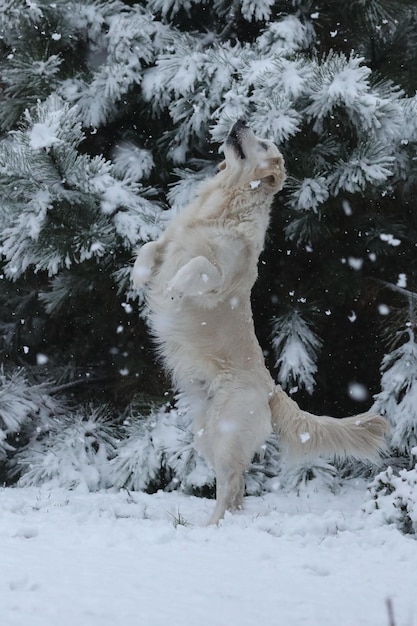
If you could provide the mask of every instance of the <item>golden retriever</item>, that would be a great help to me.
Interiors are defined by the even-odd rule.
[[[226,511],[241,508],[244,490],[244,471],[273,428],[288,455],[298,459],[321,454],[343,457],[375,458],[384,444],[385,420],[377,415],[368,414],[342,419],[314,416],[304,411],[275,384],[264,363],[264,357],[255,334],[250,301],[251,289],[257,277],[258,258],[263,248],[273,196],[282,188],[286,177],[283,156],[272,142],[257,138],[243,119],[233,125],[223,146],[225,159],[219,164],[219,173],[202,185],[196,200],[174,217],[159,240],[142,245],[131,276],[136,289],[146,287],[151,328],[166,366],[172,376],[174,386],[188,397],[192,413],[195,447],[214,468],[216,476],[216,506],[208,523],[217,524]]]

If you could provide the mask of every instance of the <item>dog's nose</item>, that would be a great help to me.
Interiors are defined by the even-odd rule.
[[[237,134],[244,129],[248,128],[248,125],[246,119],[242,118],[241,118],[237,120],[233,126],[230,131],[230,134],[236,135]]]
[[[245,119],[241,118],[235,122],[230,131],[227,137],[226,141],[226,145],[233,147],[234,150],[237,156],[242,159],[245,159],[245,154],[242,145],[242,137],[245,131],[249,128],[247,124]]]

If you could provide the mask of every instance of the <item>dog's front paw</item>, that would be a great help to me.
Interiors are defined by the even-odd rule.
[[[150,279],[152,274],[152,269],[148,267],[143,265],[135,264],[131,274],[131,278],[134,288],[138,290],[144,288],[147,283]]]
[[[166,287],[166,291],[168,294],[171,300],[176,301],[178,301],[182,299],[184,294],[174,277],[174,278],[167,283]]]

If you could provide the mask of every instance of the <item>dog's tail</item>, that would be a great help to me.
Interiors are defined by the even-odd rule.
[[[325,416],[316,416],[303,410],[277,385],[271,397],[270,402],[272,417],[272,427],[280,440],[284,455],[288,460],[297,462],[303,459],[321,456],[329,458],[353,458],[377,462],[386,447],[385,434],[388,429],[388,422],[378,414],[368,412],[348,418],[336,418]]]

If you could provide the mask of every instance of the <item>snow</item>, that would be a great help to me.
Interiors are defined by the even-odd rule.
[[[397,286],[405,288],[407,285],[407,276],[405,273],[401,273],[398,275]]]
[[[336,619],[339,626],[380,626],[388,623],[386,601],[391,598],[397,626],[417,625],[417,540],[403,534],[393,525],[382,525],[379,514],[364,514],[365,483],[354,480],[345,483],[337,495],[313,480],[297,492],[276,491],[263,497],[247,497],[245,510],[233,516],[229,514],[219,527],[204,527],[214,502],[177,493],[101,492],[91,494],[71,491],[30,488],[2,489],[0,493],[0,529],[2,561],[0,584],[2,623],[8,626],[75,626],[137,625],[156,626],[222,626],[226,624],[286,626],[334,626]]]
[[[364,385],[355,381],[351,381],[348,386],[348,395],[354,400],[358,402],[363,402],[368,399],[370,394],[368,388]]]
[[[42,353],[38,353],[36,356],[36,358],[37,364],[41,366],[46,364],[49,360],[48,356]]]
[[[390,245],[394,247],[395,247],[401,244],[401,240],[400,240],[396,238],[391,234],[380,233],[380,238],[381,240],[386,242]]]
[[[154,160],[150,151],[140,148],[129,142],[123,142],[116,146],[113,152],[112,158],[115,166],[115,170],[118,175],[130,177],[132,180],[139,181],[144,178],[148,177],[154,166]]]
[[[328,95],[332,101],[342,101],[348,106],[352,105],[358,97],[358,93],[364,85],[370,73],[369,68],[363,67],[357,67],[356,65],[353,67],[347,67],[335,75],[332,82],[328,85]]]
[[[31,147],[35,150],[43,149],[43,148],[47,149],[56,144],[63,143],[56,135],[59,130],[59,121],[47,124],[39,122],[33,124],[32,128],[29,133],[29,142]]]
[[[385,304],[382,304],[378,305],[378,311],[380,315],[388,315],[390,311],[389,307]]]
[[[283,52],[290,54],[299,51],[307,42],[307,29],[298,18],[292,15],[287,15],[278,21],[269,23],[263,34],[259,37],[257,41],[260,51],[272,51],[276,53]]]
[[[314,376],[317,370],[316,362],[318,353],[321,346],[321,341],[298,312],[294,311],[290,316],[274,319],[272,344],[277,357],[275,367],[279,370],[278,379],[281,384],[288,387],[288,381],[296,382],[300,387],[304,386],[308,393],[312,393],[315,383]],[[289,293],[294,296],[294,291]]]
[[[362,267],[363,263],[363,259],[361,258],[349,257],[348,260],[348,265],[353,269],[359,271]]]
[[[315,179],[309,178],[305,178],[298,184],[292,200],[292,206],[298,210],[312,210],[316,213],[318,205],[323,203],[329,198],[329,193],[326,181],[324,177],[320,176]]]
[[[309,69],[298,59],[290,60],[284,58],[280,60],[280,69],[281,71],[279,77],[280,82],[286,95],[295,98],[299,97],[302,93],[309,78]],[[275,81],[278,77],[275,74]]]

